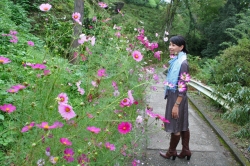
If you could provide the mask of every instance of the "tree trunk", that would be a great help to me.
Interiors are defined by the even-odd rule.
[[[177,8],[180,3],[181,0],[171,0],[171,1],[168,6],[167,9],[166,13],[167,17],[166,18],[165,31],[169,32],[169,35],[172,27],[172,22],[174,21],[174,17],[176,13]]]
[[[80,50],[76,48],[80,45],[78,42],[79,35],[82,33],[82,25],[81,25],[75,21],[74,20],[75,26],[74,24],[74,29],[73,40],[71,48],[70,57],[70,62],[74,64],[75,64],[77,59],[75,55],[75,51],[76,53]],[[80,21],[82,23],[84,19],[83,20],[84,16],[84,0],[75,0],[74,5],[74,12],[80,13],[81,14]]]

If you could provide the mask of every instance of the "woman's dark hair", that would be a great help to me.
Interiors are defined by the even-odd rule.
[[[187,54],[188,52],[186,45],[186,43],[184,37],[183,37],[179,35],[175,36],[174,36],[170,38],[170,42],[174,43],[175,44],[178,46],[182,46],[183,45],[184,46],[182,50],[184,52]]]

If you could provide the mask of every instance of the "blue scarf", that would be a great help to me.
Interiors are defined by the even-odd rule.
[[[169,66],[168,73],[166,79],[167,82],[172,84],[173,85],[175,86],[171,88],[172,87],[166,87],[165,91],[165,95],[167,90],[171,90],[171,91],[175,92],[176,88],[177,89],[176,85],[177,83],[180,70],[182,62],[187,59],[187,54],[182,51],[180,52],[179,52],[177,56],[169,61]]]

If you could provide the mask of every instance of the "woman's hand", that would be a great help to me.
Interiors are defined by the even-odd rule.
[[[179,118],[179,106],[176,105],[176,103],[173,107],[172,112],[172,118],[175,119]]]

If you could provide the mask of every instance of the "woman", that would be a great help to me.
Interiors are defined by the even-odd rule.
[[[168,151],[165,153],[160,151],[160,155],[165,158],[169,159],[172,157],[173,160],[175,160],[176,156],[180,158],[184,158],[187,156],[188,161],[191,157],[191,153],[189,149],[189,144],[190,134],[188,126],[189,126],[188,117],[188,101],[186,93],[187,89],[186,83],[190,78],[188,72],[187,51],[185,39],[181,36],[174,36],[170,38],[170,43],[169,47],[170,55],[176,55],[173,59],[169,61],[169,66],[166,81],[165,99],[167,99],[167,103],[166,107],[165,118],[168,119],[170,123],[165,123],[165,131],[171,133],[170,144]],[[178,156],[177,153],[176,148],[179,142],[181,136],[182,142],[182,151]]]

